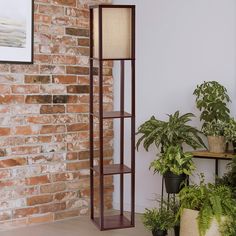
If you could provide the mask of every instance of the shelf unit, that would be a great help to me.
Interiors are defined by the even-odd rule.
[[[91,219],[100,230],[107,230],[134,227],[135,225],[135,145],[135,5],[99,5],[90,7],[90,183]],[[131,36],[130,40],[131,44],[131,52],[129,58],[103,58],[103,9],[109,9],[115,9],[121,8],[126,9],[130,9]],[[120,71],[120,111],[113,111],[105,112],[103,108],[103,62],[108,60],[113,61],[119,61],[121,70]],[[103,136],[104,129],[103,122],[107,119],[120,119],[120,163],[118,164],[104,165],[103,158],[103,143],[104,145]],[[120,175],[120,212],[116,215],[105,215],[104,202],[104,177],[110,175]],[[131,114],[124,111],[125,83],[125,61],[131,61]],[[131,166],[129,167],[125,165],[124,148],[124,127],[125,119],[130,119],[131,123]],[[131,204],[130,220],[124,214],[124,174],[130,175],[131,179]],[[99,112],[94,112],[94,102],[93,98],[94,94],[94,75],[93,73],[95,60],[98,64],[99,94]],[[94,167],[94,120],[95,116],[99,122],[99,165]],[[94,177],[96,174],[99,178],[99,217],[95,217],[94,194]],[[96,8],[98,15],[98,56],[96,59],[94,53],[95,42],[94,35],[95,28],[94,23],[94,12]]]

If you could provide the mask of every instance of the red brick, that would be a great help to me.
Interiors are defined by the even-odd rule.
[[[39,207],[32,207],[28,208],[23,208],[17,209],[13,211],[13,218],[21,218],[36,214],[40,213],[39,212]]]
[[[65,131],[65,126],[61,125],[45,125],[43,126],[42,127],[40,133],[43,134],[58,133],[64,133]]]
[[[44,175],[43,176],[39,176],[26,178],[26,184],[29,185],[34,185],[45,184],[50,182],[49,177],[50,176]]]
[[[27,204],[28,206],[32,206],[46,203],[52,202],[53,198],[53,196],[51,195],[37,195],[39,196],[34,196],[27,198]]]
[[[44,205],[40,206],[39,210],[41,214],[42,213],[55,212],[63,210],[67,209],[66,208],[66,203],[64,202],[62,203],[57,203],[46,205]]]
[[[44,185],[40,187],[40,192],[43,193],[51,193],[60,192],[66,190],[66,184],[64,183],[54,183],[52,184]]]
[[[74,113],[85,113],[89,112],[89,105],[87,104],[80,104],[76,105],[67,105],[67,112]]]
[[[25,158],[10,158],[12,159],[0,160],[0,168],[6,168],[10,167],[19,166],[26,165],[27,163],[27,159]]]
[[[29,95],[27,96],[26,97],[26,104],[43,104],[52,103],[52,96],[50,95]]]
[[[40,109],[40,113],[43,114],[52,114],[61,113],[65,113],[65,106],[63,105],[52,105],[54,106],[46,105],[42,105]]]
[[[71,76],[67,75],[65,76],[59,75],[55,76],[57,75],[53,76],[53,82],[56,83],[61,84],[59,83],[64,84],[71,84],[76,83],[76,76]]]
[[[66,69],[66,73],[69,74],[84,75],[88,75],[89,73],[89,69],[88,67],[72,66],[67,66]]]
[[[67,127],[67,131],[70,132],[83,131],[87,131],[89,128],[88,124],[80,123],[76,124],[68,125]]]
[[[38,134],[38,130],[34,130],[33,131],[32,126],[19,126],[15,128],[15,134],[18,135],[25,135]]]
[[[74,171],[82,169],[88,169],[90,165],[90,162],[88,161],[79,161],[81,162],[76,162],[68,163],[67,166],[67,170],[72,171]]]
[[[40,75],[26,75],[25,78],[25,83],[36,84],[45,84],[50,83],[50,76]]]
[[[6,128],[0,127],[0,136],[6,136],[10,135],[10,128]]]

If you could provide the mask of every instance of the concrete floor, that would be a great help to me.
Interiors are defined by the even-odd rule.
[[[146,231],[141,223],[140,216],[137,216],[136,222],[136,227],[134,228],[118,230],[100,232],[90,220],[86,217],[75,218],[73,219],[46,224],[41,225],[33,226],[6,231],[0,233],[1,236],[66,236],[64,235],[73,236],[125,236],[151,236],[151,233]]]

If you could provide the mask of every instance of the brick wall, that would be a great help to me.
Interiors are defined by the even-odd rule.
[[[88,4],[106,2],[110,0],[35,0],[35,46],[34,65],[20,65],[0,64],[0,197],[0,229],[16,227],[32,224],[47,222],[87,214],[89,205],[89,142],[88,138],[89,82],[89,58],[88,38],[89,34],[88,26],[89,20]],[[107,109],[112,109],[112,64],[105,64],[105,99]],[[107,122],[105,136],[105,151],[107,162],[111,162],[113,130],[112,123]],[[112,178],[106,180],[107,186],[106,207],[111,208],[112,184]],[[99,133],[95,132],[96,139]]]

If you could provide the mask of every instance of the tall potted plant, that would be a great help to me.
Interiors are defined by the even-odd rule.
[[[154,169],[154,173],[159,173],[164,176],[165,184],[166,188],[166,192],[170,194],[175,194],[179,192],[181,188],[181,184],[185,180],[187,176],[191,175],[193,171],[195,168],[192,158],[192,154],[189,152],[183,152],[182,148],[178,146],[169,146],[160,156],[159,158],[155,160],[150,164],[150,168]]]
[[[166,236],[169,229],[173,228],[175,220],[175,216],[172,211],[165,207],[163,207],[159,209],[155,208],[151,209],[146,209],[144,214],[143,215],[142,220],[145,227],[146,228],[150,231],[151,231],[153,236]]]
[[[200,118],[203,122],[202,130],[208,138],[209,148],[211,152],[225,152],[225,141],[223,135],[224,135],[223,130],[219,130],[218,127],[221,123],[224,123],[228,121],[230,117],[230,111],[227,105],[230,101],[230,99],[227,93],[227,89],[222,85],[215,81],[208,81],[210,82],[205,82],[200,85],[198,85],[193,94],[196,96],[196,106],[201,112]]]
[[[205,184],[202,180],[200,185],[187,186],[182,189],[179,194],[180,205],[180,209],[179,213],[181,217],[180,230],[180,235],[183,236],[224,236],[228,236],[231,234],[225,234],[228,230],[228,226],[226,225],[235,220],[236,212],[236,201],[232,197],[232,193],[230,188],[226,186],[222,185],[217,186],[210,184]]]

